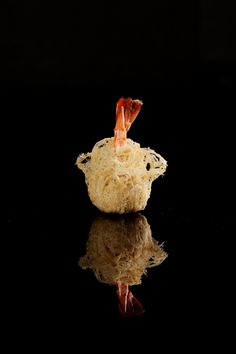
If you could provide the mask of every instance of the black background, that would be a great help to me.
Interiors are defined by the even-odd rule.
[[[174,343],[176,348],[190,350],[202,346],[205,339],[210,347],[223,341],[223,324],[227,324],[226,316],[230,313],[221,294],[229,294],[228,272],[230,268],[227,257],[235,223],[233,210],[230,203],[234,196],[233,154],[235,105],[235,10],[230,2],[218,3],[211,1],[170,1],[127,2],[89,1],[85,4],[78,1],[59,2],[25,1],[21,3],[12,1],[1,13],[2,19],[1,94],[2,122],[7,122],[5,149],[7,156],[7,181],[9,245],[9,255],[4,267],[7,283],[8,315],[7,328],[15,329],[11,342],[38,347],[48,339],[53,346],[74,344],[77,349],[86,344],[89,348],[94,341],[101,348],[108,347],[107,341],[111,334],[114,346],[122,347],[128,342],[135,347],[142,339],[149,349],[167,348]],[[102,138],[112,136],[115,123],[115,104],[121,96],[143,99],[144,105],[128,136],[144,146],[149,146],[166,158],[169,166],[165,176],[154,182],[151,197],[143,214],[147,217],[155,238],[164,242],[169,257],[161,266],[150,270],[142,285],[134,287],[134,293],[144,305],[146,312],[140,319],[125,319],[120,317],[115,290],[107,285],[98,283],[91,271],[82,271],[76,262],[84,254],[89,228],[99,212],[89,201],[83,175],[75,166],[76,157],[82,152],[90,151],[95,143]],[[97,333],[99,340],[92,340]]]

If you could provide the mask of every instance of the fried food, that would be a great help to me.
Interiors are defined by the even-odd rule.
[[[95,206],[102,211],[108,213],[118,213],[120,214],[139,211],[145,209],[147,202],[150,197],[152,182],[165,173],[167,166],[167,161],[159,154],[149,148],[141,148],[139,143],[127,138],[127,133],[132,123],[137,116],[142,106],[142,102],[138,100],[126,99],[122,98],[117,102],[116,113],[116,124],[114,137],[104,139],[96,143],[91,152],[79,155],[77,159],[76,164],[84,173],[90,199]]]

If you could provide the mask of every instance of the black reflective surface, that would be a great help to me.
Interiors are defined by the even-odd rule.
[[[155,239],[164,244],[168,257],[160,266],[149,269],[141,284],[131,289],[145,309],[145,313],[137,318],[123,318],[119,312],[116,292],[112,286],[98,282],[92,271],[83,271],[77,262],[85,253],[90,228],[95,219],[103,214],[90,203],[83,175],[75,165],[77,154],[90,150],[97,140],[112,135],[115,121],[115,104],[120,92],[114,94],[104,90],[99,93],[73,90],[52,93],[30,92],[26,90],[18,95],[13,91],[14,105],[10,105],[7,113],[12,126],[9,147],[9,172],[8,185],[9,216],[8,220],[10,251],[6,269],[9,297],[9,320],[38,338],[48,336],[52,338],[69,333],[72,341],[83,337],[82,333],[112,330],[115,336],[115,328],[120,333],[156,333],[162,338],[177,336],[180,345],[186,345],[184,337],[201,338],[208,336],[208,325],[216,325],[221,306],[216,313],[213,299],[217,298],[219,289],[226,282],[219,259],[222,255],[222,242],[227,245],[233,220],[232,212],[229,204],[231,176],[220,171],[228,164],[226,150],[230,151],[231,140],[225,141],[224,146],[219,143],[222,134],[231,134],[225,124],[214,122],[214,128],[204,125],[208,116],[221,110],[227,120],[226,97],[221,93],[203,108],[204,93],[199,101],[192,92],[154,92],[132,88],[130,96],[143,99],[143,109],[128,135],[143,146],[149,146],[164,156],[168,162],[166,175],[153,183],[152,193],[146,208],[142,213],[147,219]],[[18,112],[22,113],[22,119],[17,118]],[[202,324],[195,332],[196,323]],[[218,100],[224,98],[224,105]]]

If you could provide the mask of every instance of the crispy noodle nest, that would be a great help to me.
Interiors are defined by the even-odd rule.
[[[139,144],[128,138],[124,145],[115,148],[114,143],[114,137],[106,138],[96,143],[90,153],[82,154],[77,158],[76,165],[84,172],[89,196],[93,204],[99,209],[104,212],[111,213],[122,213],[136,212],[145,209],[148,200],[150,196],[152,182],[164,173],[167,167],[167,162],[163,157],[150,148],[141,148]]]

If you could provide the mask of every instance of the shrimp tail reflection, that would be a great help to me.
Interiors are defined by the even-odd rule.
[[[128,284],[123,284],[119,282],[117,284],[117,293],[119,300],[119,309],[121,314],[126,317],[131,317],[138,316],[144,313],[144,310],[142,305],[133,295],[129,288]]]

